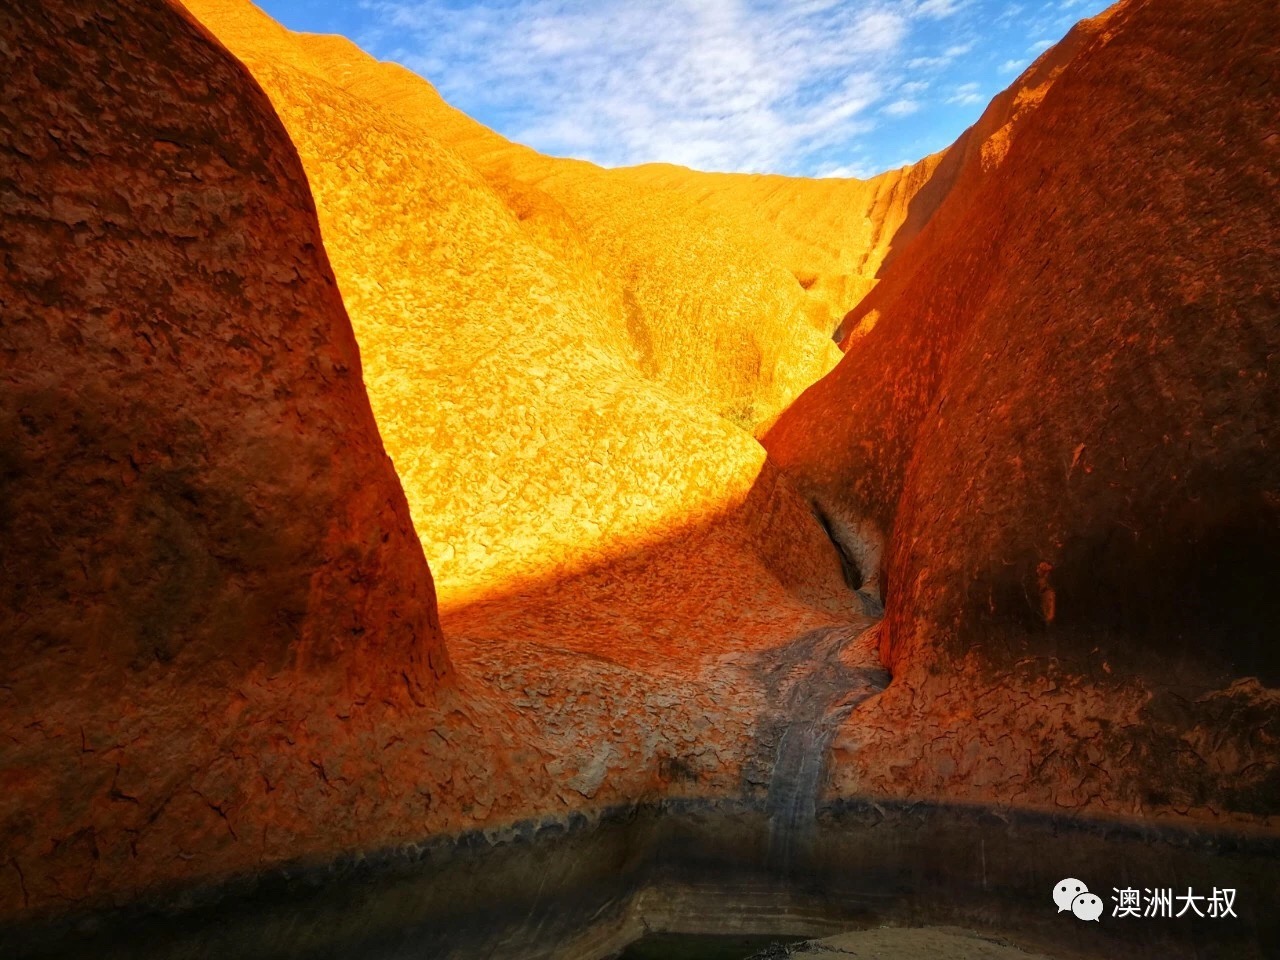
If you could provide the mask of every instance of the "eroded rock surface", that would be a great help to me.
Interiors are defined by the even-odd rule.
[[[268,101],[242,67],[189,18],[161,2],[87,3],[10,4],[0,13],[5,97],[0,109],[0,183],[3,248],[0,405],[2,475],[0,613],[3,796],[0,800],[3,911],[68,906],[108,886],[124,892],[158,879],[257,862],[270,821],[287,831],[290,817],[321,822],[323,804],[266,801],[257,818],[238,814],[250,796],[276,791],[273,742],[303,738],[296,717],[264,723],[263,711],[322,712],[332,703],[381,702],[398,711],[432,700],[451,679],[429,573],[362,386],[359,353],[321,243],[306,179]]]
[[[259,67],[309,166],[339,276],[330,272],[299,156],[253,78],[195,23],[171,6],[141,0],[111,8],[72,1],[6,12],[2,37],[31,53],[6,62],[5,148],[6,379],[6,549],[3,831],[8,864],[0,876],[5,915],[41,915],[126,901],[170,887],[482,827],[659,797],[764,793],[750,733],[767,696],[754,664],[758,651],[849,620],[854,605],[824,531],[744,430],[637,375],[598,292],[574,270],[585,245],[543,214],[522,221],[463,158],[281,58]],[[423,540],[440,560],[456,658],[444,653],[429,574],[377,427],[398,459]],[[375,428],[339,286],[363,336],[364,368],[380,421]]]
[[[448,618],[451,610],[514,582],[568,576],[646,544],[670,539],[692,524],[707,524],[744,501],[760,472],[765,454],[746,432],[770,419],[839,359],[830,331],[869,282],[925,175],[890,174],[873,182],[720,177],[670,168],[607,171],[587,163],[543,157],[486,129],[445,104],[428,82],[395,65],[377,62],[341,38],[300,35],[284,30],[245,0],[193,0],[189,7],[256,73],[289,130],[308,172],[335,271],[361,344],[371,401],[400,476]],[[805,561],[816,584],[828,579],[826,537],[808,520],[788,537],[824,558]],[[751,582],[721,585],[725,595],[753,590]]]
[[[1276,594],[1266,586],[1280,573],[1280,453],[1270,438],[1280,420],[1277,374],[1277,139],[1274,128],[1277,14],[1249,3],[1147,3],[1134,0],[1080,26],[991,109],[1015,114],[1005,124],[987,118],[968,135],[965,161],[941,207],[852,317],[845,361],[794,405],[765,439],[771,454],[833,517],[886,535],[887,620],[881,647],[896,683],[865,712],[856,710],[843,736],[844,790],[919,791],[1016,802],[1203,816],[1274,814],[1280,764],[1274,694]],[[1230,716],[1255,717],[1247,731]]]
[[[1266,99],[1275,75],[1274,15],[1241,2],[1122,4],[1045,55],[953,150],[867,183],[705,175],[660,166],[618,172],[536,156],[451,111],[427,84],[336,39],[291,35],[243,2],[192,3],[248,70],[183,13],[156,0],[61,1],[0,13],[5,58],[3,257],[5,591],[0,916],[47,915],[342,855],[414,863],[425,837],[494,844],[671,798],[770,814],[783,852],[832,809],[874,821],[923,797],[1264,823],[1275,811],[1277,704],[1264,628],[1276,550],[1274,211],[1276,141]],[[842,329],[849,354],[767,436],[784,477],[750,435],[834,362],[827,337],[841,311],[871,289]],[[418,540],[437,574],[447,654]],[[878,634],[860,634],[883,597],[890,615]],[[377,923],[401,924],[392,896]]]
[[[26,4],[5,13],[4,35],[23,47],[22,56],[6,57],[4,121],[5,592],[8,667],[35,659],[45,683],[67,680],[44,659],[67,657],[70,676],[116,681],[117,671],[177,662],[228,673],[342,663],[356,681],[386,690],[388,663],[421,691],[448,674],[429,576],[363,391],[359,355],[321,244],[311,200],[294,153],[265,99],[238,64],[211,44],[197,25],[157,5],[126,6],[115,14],[70,2],[40,10]]]

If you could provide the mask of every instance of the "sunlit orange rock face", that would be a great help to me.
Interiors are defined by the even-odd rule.
[[[709,175],[663,166],[610,172],[584,162],[549,158],[499,137],[447,105],[427,82],[396,65],[376,62],[344,39],[290,34],[244,0],[195,0],[188,6],[247,64],[270,95],[306,166],[329,253],[360,343],[371,400],[405,490],[446,611],[519,579],[558,577],[714,518],[745,498],[765,459],[749,432],[768,422],[839,359],[831,332],[869,285],[934,160],[868,182]]]
[[[1280,451],[1273,440],[1280,417],[1276,193],[1280,177],[1274,94],[1263,78],[1276,75],[1277,10],[1245,2],[1135,2],[1085,23],[1026,73],[955,149],[964,153],[942,206],[843,325],[848,355],[832,374],[804,394],[765,438],[771,456],[857,538],[888,538],[882,580],[888,609],[880,648],[896,683],[850,719],[840,749],[844,767],[835,789],[910,791],[1124,812],[1174,810],[1206,818],[1274,812],[1278,782],[1275,693],[1261,686],[1277,679],[1275,582],[1280,571]]]

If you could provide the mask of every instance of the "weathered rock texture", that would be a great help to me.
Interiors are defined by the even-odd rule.
[[[753,803],[808,835],[824,817],[817,792],[959,799],[1263,819],[1274,812],[1276,703],[1248,670],[1270,676],[1272,648],[1240,642],[1270,616],[1254,579],[1275,573],[1274,210],[1276,142],[1266,101],[1275,77],[1274,15],[1241,3],[1123,5],[1045,56],[954,150],[866,183],[710,175],[657,166],[617,171],[536,156],[453,112],[427,84],[336,39],[291,35],[239,0],[192,3],[248,70],[183,13],[157,0],[59,0],[0,13],[3,60],[3,560],[0,710],[0,917],[48,914],[268,867],[399,845],[407,860],[423,838],[676,796]],[[828,335],[848,306],[875,287],[844,325],[848,356],[768,434],[784,477],[752,435],[836,360]],[[897,673],[888,690],[853,581],[890,602],[881,650]],[[436,575],[450,655],[442,647],[429,574],[409,519]]]
[[[720,177],[667,168],[607,171],[583,162],[548,158],[505,140],[446,105],[427,82],[396,65],[377,62],[343,39],[288,33],[244,0],[194,0],[188,5],[247,64],[271,96],[307,167],[331,259],[362,348],[370,397],[434,573],[445,613],[515,581],[566,576],[714,519],[744,499],[761,471],[765,453],[741,428],[768,421],[840,356],[829,335],[873,273],[922,176],[862,182]],[[831,552],[818,526],[805,520],[790,537],[823,559],[802,561],[807,568],[828,566]],[[761,571],[718,585],[718,595],[750,593]],[[829,594],[830,568],[807,578]]]
[[[502,137],[446,104],[429,83],[395,64],[377,62],[343,38],[294,34],[282,29],[245,0],[193,0],[192,9],[257,72],[259,63],[286,64],[340,89],[448,147],[480,175],[541,244],[562,257],[605,297],[609,325],[643,376],[751,428],[767,421],[839,358],[827,340],[842,316],[871,285],[901,226],[908,236],[921,226],[933,204],[911,204],[941,156],[865,181],[709,174],[660,164],[610,171],[582,161],[546,157]]]
[[[62,684],[70,677],[116,682],[116,671],[172,665],[229,673],[341,663],[353,681],[381,691],[393,685],[427,689],[447,672],[430,579],[362,387],[359,354],[318,235],[311,198],[293,150],[267,102],[240,65],[209,43],[198,26],[155,5],[127,6],[114,15],[70,2],[44,9],[24,4],[5,13],[4,34],[15,47],[6,59],[4,125],[5,574],[3,580],[7,667],[39,660],[42,681]],[[65,659],[67,673],[50,670],[49,658]]]
[[[539,194],[524,220],[453,150],[280,56],[255,64],[285,118],[304,163],[251,75],[183,12],[155,0],[112,5],[70,1],[7,10],[4,107],[5,399],[5,594],[0,896],[5,917],[122,902],[176,883],[210,881],[287,860],[314,860],[516,819],[663,795],[765,794],[772,742],[753,731],[768,698],[758,655],[809,630],[847,625],[858,608],[822,529],[747,432],[639,374],[587,244]],[[444,655],[428,571],[361,385],[361,365],[337,285],[363,337],[364,368],[385,442],[396,457],[423,540],[441,564],[457,658]],[[309,175],[339,278],[330,273],[306,183]]]
[[[249,74],[190,19],[160,2],[68,3],[8,5],[0,14],[4,100],[0,107],[0,304],[0,465],[0,701],[4,910],[73,902],[100,878],[135,867],[134,883],[168,873],[229,830],[227,798],[269,774],[241,769],[214,745],[238,725],[247,690],[260,685],[342,699],[429,700],[450,675],[428,570],[362,386],[359,354],[321,243],[307,184],[289,140]]]
[[[848,354],[834,372],[803,395],[765,439],[772,457],[841,524],[857,553],[859,534],[886,535],[887,620],[880,649],[896,677],[893,689],[849,721],[842,789],[946,792],[979,798],[1145,810],[1275,813],[1280,773],[1275,693],[1262,687],[1278,677],[1276,580],[1280,572],[1280,393],[1277,389],[1280,142],[1274,123],[1280,13],[1248,2],[1153,3],[1132,0],[1081,26],[1026,73],[961,142],[964,155],[940,208],[846,323]]]

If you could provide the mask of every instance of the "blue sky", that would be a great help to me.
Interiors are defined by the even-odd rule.
[[[706,170],[776,172],[808,176],[866,176],[913,161],[948,145],[1023,68],[1078,21],[1107,7],[1102,0],[488,0],[257,0],[270,15],[294,30],[343,34],[380,59],[398,61],[432,81],[450,103],[508,137],[554,155],[581,157],[611,166],[663,160]]]

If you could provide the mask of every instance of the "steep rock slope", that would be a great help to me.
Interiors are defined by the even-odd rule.
[[[323,248],[303,170],[270,105],[245,70],[196,23],[159,0],[103,4],[67,1],[7,6],[0,14],[4,100],[0,108],[1,303],[0,454],[0,729],[0,844],[5,851],[0,914],[65,909],[108,893],[120,899],[158,883],[247,869],[286,856],[345,849],[425,808],[419,786],[452,783],[454,815],[472,801],[473,782],[496,794],[508,788],[478,730],[517,744],[496,716],[481,723],[459,695],[438,622],[431,578],[363,389],[359,354]],[[458,753],[447,755],[424,734],[446,714]],[[428,746],[378,753],[396,724]]]
[[[902,790],[1134,811],[1274,813],[1279,764],[1275,694],[1261,685],[1276,681],[1274,582],[1280,550],[1280,457],[1271,439],[1280,417],[1277,371],[1277,252],[1276,11],[1236,0],[1154,3],[1133,0],[1082,26],[1025,74],[1005,101],[1021,104],[1010,124],[980,123],[947,199],[857,312],[846,357],[834,372],[803,395],[765,439],[772,457],[844,524],[850,551],[875,559],[865,544],[887,535],[887,618],[880,649],[897,677],[894,687],[847,728],[844,789]],[[1232,711],[1255,718],[1246,731],[1228,721]]]
[[[285,33],[248,4],[201,1],[190,6],[221,32],[263,84],[297,146],[317,200],[322,229],[362,350],[370,396],[436,578],[450,650],[462,673],[480,685],[472,699],[492,697],[540,731],[520,735],[538,748],[552,785],[535,779],[519,801],[522,812],[544,814],[581,805],[634,800],[674,789],[685,795],[738,793],[759,748],[746,733],[767,701],[755,664],[760,655],[815,629],[842,627],[859,618],[861,607],[844,582],[839,558],[808,506],[770,466],[756,440],[693,398],[645,374],[646,361],[623,307],[628,294],[602,266],[609,258],[550,192],[490,169],[481,174],[469,157],[435,135],[441,131],[375,97],[389,75],[392,89],[435,98],[425,82],[374,63],[342,41]],[[620,231],[637,215],[634,188],[565,187]],[[464,811],[462,821],[487,822],[518,808],[497,800]],[[697,289],[675,290],[708,318],[712,307]],[[714,334],[729,343],[736,334],[731,318]],[[653,203],[655,218],[673,198],[660,195]]]
[[[602,265],[622,289],[632,291],[634,313],[645,311],[659,319],[673,308],[660,290],[635,291],[636,275],[663,263],[676,287],[711,303],[721,315],[720,328],[732,330],[745,309],[758,314],[759,307],[741,303],[755,291],[725,285],[714,291],[701,289],[720,263],[751,253],[741,264],[766,274],[761,279],[777,287],[770,294],[792,305],[795,287],[777,271],[781,266],[807,295],[800,309],[811,325],[829,335],[838,319],[874,285],[885,263],[925,224],[950,186],[949,178],[933,176],[949,150],[868,180],[844,179],[813,180],[786,176],[709,173],[661,163],[609,170],[584,161],[545,156],[506,139],[447,104],[429,82],[392,63],[375,62],[341,37],[288,34],[295,56],[347,90],[420,125],[465,156],[504,194],[526,195],[555,196],[559,211],[573,225],[591,226],[604,214],[615,213],[611,231],[595,231],[594,239],[609,243],[633,269],[621,272],[607,260]],[[214,21],[228,38],[260,32],[265,15],[223,8]],[[720,232],[725,242],[699,247],[694,228]],[[811,342],[802,326],[784,335],[793,350]],[[684,355],[697,356],[704,346],[687,334],[679,346]],[[717,382],[731,366],[722,346]],[[635,223],[637,212],[657,219],[648,225]],[[672,380],[678,389],[705,388]]]
[[[339,40],[289,35],[247,3],[201,0],[190,7],[223,35],[266,88],[299,150],[318,203],[324,235],[361,347],[372,402],[445,604],[450,609],[521,581],[555,579],[714,521],[745,503],[765,461],[762,448],[750,436],[721,417],[700,390],[772,390],[778,381],[759,354],[740,352],[752,338],[732,313],[721,315],[727,296],[755,322],[781,324],[768,333],[773,366],[796,388],[821,372],[790,353],[786,305],[766,291],[769,271],[723,251],[751,244],[671,214],[674,193],[635,198],[635,189],[572,173],[589,164],[561,164],[564,195],[592,212],[591,226],[566,213],[555,190],[485,172],[436,135],[442,132],[385,92],[407,87],[416,102],[435,93],[407,72],[378,64]],[[830,548],[814,520],[802,516],[792,554],[810,553],[798,568],[770,573],[759,560],[746,583],[721,584],[722,592],[749,592],[755,578],[801,580],[798,570],[815,569],[815,594],[829,608],[843,590]],[[683,263],[685,254],[646,236],[648,261],[625,286],[613,274],[629,256],[625,232],[657,223],[687,231],[687,244],[708,244],[697,279],[658,268],[658,256]],[[628,305],[637,299],[664,300],[658,326],[637,325]]]
[[[840,319],[870,287],[901,226],[909,236],[929,213],[910,201],[927,182],[940,156],[867,181],[721,176],[659,165],[610,171],[582,161],[547,157],[508,141],[447,105],[429,83],[399,66],[375,61],[341,38],[290,34],[243,0],[199,0],[191,8],[244,58],[282,61],[320,77],[450,147],[473,165],[523,220],[531,212],[560,235],[574,235],[591,253],[599,279],[620,301],[613,322],[626,332],[642,375],[752,430],[769,422],[801,391],[839,359],[828,340]]]
[[[164,894],[165,890],[439,836],[662,795],[723,796],[764,789],[770,743],[752,733],[769,703],[759,657],[809,630],[848,627],[856,607],[823,531],[748,434],[636,373],[622,326],[611,322],[610,289],[578,275],[591,254],[551,206],[523,218],[456,154],[282,59],[259,66],[302,150],[304,166],[259,86],[198,24],[159,0],[103,5],[68,0],[5,12],[0,40],[25,56],[6,59],[4,120],[5,398],[5,567],[0,826],[8,861],[0,876],[0,917],[45,915]],[[458,655],[445,656],[427,568],[361,386],[362,362],[337,293],[339,283],[358,325],[376,414],[411,492],[409,506],[443,565]],[[333,236],[336,283],[321,245],[307,174]]]
[[[928,182],[915,195],[916,206],[935,207],[920,226],[925,237],[904,237],[882,282],[847,314],[838,333],[848,356],[830,376],[806,392],[768,436],[770,455],[846,526],[850,548],[866,556],[864,575],[876,579],[880,562],[879,547],[896,511],[918,426],[934,394],[958,330],[967,329],[970,318],[956,310],[909,325],[898,321],[876,331],[880,320],[897,306],[909,310],[916,292],[943,277],[937,260],[958,233],[981,238],[1013,215],[1002,203],[1000,212],[986,211],[982,229],[971,224],[992,196],[982,189],[998,191],[999,170],[1015,133],[1040,102],[1063,67],[1088,41],[1100,35],[1112,11],[1077,25],[1062,42],[1044,53],[1009,89],[996,96],[980,118],[941,158]],[[975,256],[970,266],[984,267],[975,277],[973,269],[945,278],[954,284],[991,285],[995,266]],[[846,415],[853,395],[863,407],[854,418]]]
[[[9,859],[0,877],[3,916],[125,900],[160,887],[407,844],[435,835],[663,796],[764,798],[789,731],[780,696],[828,734],[842,716],[832,791],[1229,817],[1269,815],[1276,785],[1274,693],[1244,675],[1269,667],[1268,653],[1215,666],[1187,643],[1185,666],[1158,663],[1164,611],[1191,612],[1189,638],[1215,638],[1204,585],[1233,589],[1231,630],[1256,630],[1271,613],[1242,605],[1275,553],[1270,531],[1237,533],[1239,518],[1273,524],[1274,306],[1274,138],[1262,107],[1275,75],[1272,24],[1243,3],[1129,5],[1075,34],[954,149],[876,187],[700,176],[650,168],[613,172],[529,155],[447,109],[429,88],[331,38],[294,37],[242,4],[218,29],[264,84],[290,135],[247,73],[201,29],[160,2],[58,2],[0,15],[0,42],[36,55],[5,59],[4,156],[5,452],[6,584],[0,825]],[[735,291],[811,319],[879,272],[885,280],[855,319],[848,359],[785,418],[770,440],[869,579],[868,517],[892,535],[885,649],[898,676],[878,699],[809,703],[807,680],[838,699],[845,676],[882,679],[841,568],[808,504],[717,404],[745,402],[738,419],[756,423],[773,387],[737,353],[709,394],[678,383],[765,323]],[[452,657],[444,658],[427,573],[371,419],[334,275],[359,336],[371,401],[442,589]],[[720,242],[743,248],[738,287],[695,290]],[[725,343],[679,338],[679,321],[725,307]],[[849,379],[865,350],[884,350],[891,406],[878,408],[871,367]],[[703,253],[661,260],[663,242],[694,225]],[[861,240],[809,237],[808,210]],[[1251,563],[1226,565],[1215,541],[1257,548]],[[1238,497],[1201,512],[1225,475],[1239,478]],[[1081,598],[1082,569],[1099,569],[1109,596]],[[1205,557],[1185,577],[1138,563]],[[335,270],[329,274],[303,178],[305,167]],[[1102,529],[1104,546],[1081,568],[1072,550]],[[871,416],[889,423],[886,437],[859,435]],[[659,265],[673,289],[635,279]],[[862,475],[884,487],[853,496]]]
[[[23,607],[24,617],[4,638],[18,649],[97,659],[109,670],[192,657],[242,671],[260,662],[274,669],[339,662],[359,681],[386,688],[385,663],[399,663],[418,688],[430,688],[447,672],[430,579],[362,388],[359,354],[315,228],[314,208],[292,151],[263,96],[190,22],[175,21],[211,76],[181,94],[138,98],[143,83],[174,84],[159,30],[135,14],[141,35],[71,6],[6,14],[6,36],[31,26],[30,54],[7,61],[4,122],[6,429],[6,610]],[[213,103],[213,90],[224,80],[243,91],[245,118]],[[133,54],[149,58],[147,80],[128,76],[120,61]],[[75,77],[67,54],[84,51],[93,77]],[[66,570],[79,567],[73,591],[89,599],[83,608],[70,603]],[[118,130],[91,121],[92,112],[105,113]],[[95,42],[99,29],[117,46]]]
[[[795,278],[808,297],[807,312],[811,323],[827,334],[834,330],[833,321],[860,302],[874,286],[896,249],[900,249],[928,219],[937,205],[920,192],[933,181],[937,167],[950,154],[950,149],[898,170],[889,171],[867,180],[836,178],[814,180],[776,175],[706,173],[658,163],[608,172],[608,176],[629,182],[678,192],[743,224]],[[940,197],[946,194],[935,185],[933,193]]]

